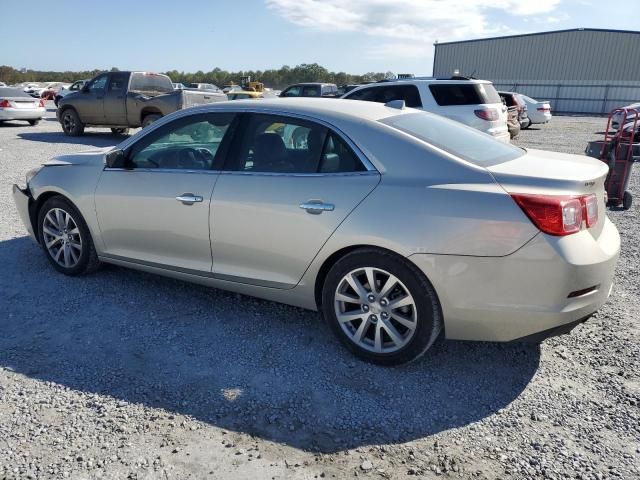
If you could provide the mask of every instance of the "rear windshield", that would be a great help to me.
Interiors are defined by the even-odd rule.
[[[29,94],[25,93],[22,89],[12,88],[8,88],[0,87],[0,97],[7,97],[5,98],[11,97],[15,98],[16,97],[25,97],[32,98]]]
[[[526,153],[521,149],[499,141],[486,134],[457,122],[435,115],[424,112],[415,112],[382,119],[380,122],[410,135],[471,163],[483,167],[487,167],[518,158]]]
[[[157,74],[141,73],[133,73],[131,76],[130,91],[154,92],[163,93],[173,92],[174,89],[171,80],[166,76]]]
[[[438,105],[442,106],[463,105],[492,104],[501,103],[501,98],[492,84],[464,83],[459,83],[455,84],[433,84],[428,86]]]

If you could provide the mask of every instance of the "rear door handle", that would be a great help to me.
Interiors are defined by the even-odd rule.
[[[325,211],[333,211],[336,207],[332,204],[324,203],[320,201],[315,200],[311,200],[307,202],[300,204],[299,207],[307,211],[307,213],[314,214],[320,214]]]
[[[191,193],[185,193],[181,195],[176,197],[176,200],[181,202],[186,205],[191,205],[194,203],[203,202],[203,197],[198,195],[195,195]]]

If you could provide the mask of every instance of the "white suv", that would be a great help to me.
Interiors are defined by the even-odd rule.
[[[492,83],[488,81],[472,79],[463,79],[409,78],[364,85],[350,91],[340,98],[385,103],[395,100],[404,100],[406,106],[423,110],[441,115],[475,128],[490,135],[506,143],[510,143],[510,137],[507,126],[507,109]]]

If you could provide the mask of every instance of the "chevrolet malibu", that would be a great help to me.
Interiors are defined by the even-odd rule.
[[[620,246],[618,231],[605,215],[604,181],[608,166],[587,157],[523,149],[494,140],[486,134],[438,116],[406,107],[401,100],[384,104],[346,100],[308,99],[225,102],[187,109],[167,116],[115,147],[57,157],[27,174],[26,187],[14,186],[14,198],[22,219],[54,268],[66,275],[87,274],[105,262],[321,311],[330,328],[353,353],[369,361],[389,365],[415,360],[432,345],[442,330],[449,339],[500,341],[542,337],[567,331],[597,310],[608,299]]]

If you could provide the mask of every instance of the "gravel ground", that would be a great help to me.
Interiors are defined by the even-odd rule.
[[[538,345],[440,342],[420,361],[407,367],[383,368],[365,364],[346,353],[323,326],[317,313],[114,267],[84,278],[68,278],[54,272],[37,246],[28,239],[10,197],[10,184],[22,181],[25,172],[53,155],[117,143],[119,138],[99,129],[75,140],[64,136],[51,111],[37,128],[14,122],[0,125],[0,391],[0,478],[128,478],[147,479],[220,478],[246,479],[377,478],[534,478],[565,479],[640,478],[640,347],[638,274],[640,261],[639,208],[608,213],[621,231],[623,244],[613,296],[595,317],[569,334]],[[521,132],[518,145],[581,154],[589,140],[600,139],[604,118],[556,117],[550,124]],[[638,171],[630,189],[640,194]]]

